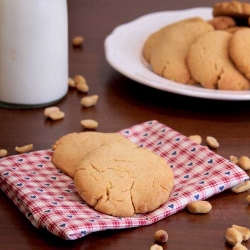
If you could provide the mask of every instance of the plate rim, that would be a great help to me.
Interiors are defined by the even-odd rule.
[[[155,12],[149,13],[136,18],[130,21],[117,26],[112,31],[104,40],[104,50],[106,59],[110,66],[123,75],[141,84],[160,90],[176,94],[181,95],[200,98],[205,99],[222,100],[235,101],[245,101],[250,100],[250,91],[234,91],[207,89],[200,87],[196,86],[192,86],[171,81],[162,77],[157,75],[148,69],[148,64],[143,58],[140,50],[141,56],[140,61],[144,60],[141,64],[146,64],[145,68],[147,69],[148,73],[151,72],[151,76],[154,76],[156,82],[149,81],[142,77],[137,74],[131,73],[131,68],[124,67],[124,64],[121,63],[122,60],[117,61],[114,55],[117,50],[113,49],[115,48],[114,43],[120,34],[125,32],[127,29],[135,27],[147,23],[157,16],[160,17],[167,15],[175,15],[180,21],[180,15],[184,13],[190,15],[195,12],[200,13],[197,15],[201,17],[205,14],[212,14],[212,7],[195,7],[197,8],[192,8],[177,10],[171,10]],[[152,31],[148,33],[149,36],[152,32]],[[164,85],[160,83],[164,81]],[[159,28],[155,28],[156,31]],[[122,53],[118,54],[122,56]]]

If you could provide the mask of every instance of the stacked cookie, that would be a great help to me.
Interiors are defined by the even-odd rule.
[[[145,42],[143,48],[143,55],[145,59],[151,66],[153,72],[170,80],[184,84],[197,85],[210,89],[229,90],[249,90],[250,86],[250,28],[248,25],[250,14],[250,4],[232,1],[215,4],[213,10],[213,19],[207,21],[201,18],[195,17],[179,21],[164,27],[149,36]]]
[[[119,134],[113,133],[85,132],[80,133],[71,133],[60,138],[53,146],[53,156],[52,160],[55,166],[67,174],[74,179],[75,189],[84,201],[96,210],[109,215],[125,217],[132,216],[136,213],[146,213],[156,209],[168,200],[169,196],[174,184],[174,177],[171,169],[163,158],[144,148],[138,147],[129,140]]]

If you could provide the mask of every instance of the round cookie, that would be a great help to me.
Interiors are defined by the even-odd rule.
[[[187,63],[191,73],[193,76],[203,87],[211,89],[230,90],[249,90],[249,82],[236,68],[230,58],[228,52],[228,45],[231,38],[232,34],[226,31],[216,30],[200,36],[197,40],[191,47],[188,53],[187,58]]]
[[[246,78],[250,79],[250,28],[243,28],[245,29],[241,29],[234,33],[229,43],[228,51],[231,58],[240,72],[245,75]]]
[[[235,21],[232,17],[226,16],[219,16],[215,17],[210,20],[208,20],[208,23],[212,25],[213,26],[215,30],[225,30],[229,28],[234,27],[236,26],[236,22]]]
[[[233,1],[227,1],[229,2],[224,2],[216,3],[213,7],[213,16],[228,16],[233,17],[238,25],[246,25],[247,23],[247,21],[250,15],[250,3],[245,2]]]
[[[154,210],[167,201],[174,184],[174,178],[172,170],[163,158],[144,148],[139,147],[134,148],[115,141],[110,141],[93,150],[84,157],[84,159],[77,164],[74,178],[74,182],[76,190],[83,200],[95,209],[100,212],[114,216],[128,217],[132,216],[136,213],[146,213]]]
[[[209,31],[213,30],[213,26],[209,24],[201,18],[191,18],[182,20],[169,25],[161,29],[150,36],[146,41],[143,48],[143,53],[145,58],[151,65],[153,72],[170,80],[181,83],[188,84],[194,84],[195,82],[192,77],[187,67],[185,60],[186,54],[190,46],[196,38],[200,35]]]
[[[52,161],[57,168],[61,170],[68,175],[73,178],[75,171],[75,167],[78,162],[83,159],[85,155],[95,148],[99,146],[103,143],[114,140],[120,142],[124,144],[132,147],[136,147],[136,145],[126,138],[121,135],[117,133],[111,133],[89,132],[83,132],[79,133],[71,133],[61,137],[61,138],[56,141],[52,148],[54,150],[53,154]]]

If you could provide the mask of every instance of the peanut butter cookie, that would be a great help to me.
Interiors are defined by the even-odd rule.
[[[111,133],[89,132],[83,132],[79,133],[71,133],[61,137],[55,143],[52,147],[54,151],[53,154],[52,161],[57,168],[61,170],[68,175],[73,178],[75,171],[75,167],[78,162],[83,159],[85,155],[95,148],[99,147],[103,143],[113,140],[120,142],[132,147],[137,147],[131,141],[117,133]]]
[[[101,145],[87,154],[82,161],[77,164],[74,179],[75,188],[84,201],[98,211],[107,214],[114,216],[128,217],[132,216],[136,213],[146,213],[154,210],[167,201],[174,184],[174,176],[172,170],[163,158],[144,148],[127,146],[120,142],[115,141],[111,141]]]
[[[230,40],[229,43],[228,51],[231,58],[240,72],[245,75],[246,78],[250,79],[250,28],[243,28],[245,29],[241,29],[234,33],[234,34]]]
[[[153,72],[170,80],[181,83],[188,84],[194,84],[195,82],[192,77],[189,71],[185,61],[186,55],[191,45],[198,36],[214,29],[208,22],[198,17],[195,17],[179,21],[162,28],[157,32],[151,35],[146,41],[143,48],[143,53],[146,60],[151,64]]]
[[[229,28],[234,27],[236,26],[236,22],[235,21],[232,17],[226,16],[219,16],[215,17],[210,20],[208,20],[208,23],[212,25],[213,26],[215,30],[225,30]]]
[[[228,2],[224,2],[216,3],[213,7],[213,16],[228,16],[233,17],[238,25],[246,25],[247,23],[247,21],[250,15],[250,3],[245,2],[233,1],[226,1]]]
[[[230,90],[249,90],[249,82],[238,70],[234,65],[229,56],[228,49],[228,45],[232,35],[228,31],[215,30],[200,36],[197,40],[191,47],[188,53],[187,57],[187,61],[190,71],[193,76],[203,87],[211,89]]]

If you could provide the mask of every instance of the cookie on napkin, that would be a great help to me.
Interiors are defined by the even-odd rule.
[[[52,147],[54,151],[53,154],[52,160],[55,166],[71,177],[73,178],[75,171],[75,167],[78,162],[83,159],[85,155],[95,148],[99,146],[103,143],[114,140],[120,142],[124,144],[133,147],[137,147],[131,141],[117,133],[112,133],[90,132],[83,132],[79,133],[71,133],[61,137],[56,141]]]
[[[209,89],[232,90],[248,90],[250,83],[238,70],[234,65],[229,56],[228,49],[228,45],[231,38],[232,34],[226,31],[220,30],[215,30],[200,36],[191,47],[187,55],[187,63],[191,73],[196,80],[204,87]]]
[[[174,184],[174,176],[172,170],[163,158],[145,148],[137,147],[132,147],[116,141],[111,141],[101,145],[87,154],[82,161],[77,164],[74,179],[75,188],[84,201],[98,211],[113,216],[127,217],[132,216],[136,213],[146,213],[154,210],[167,201]]]

